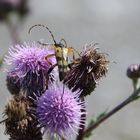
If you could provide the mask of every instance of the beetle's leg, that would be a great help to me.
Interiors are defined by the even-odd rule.
[[[47,73],[46,82],[46,87],[48,90],[48,81],[51,80],[49,81],[54,81],[53,77],[50,76],[50,74],[52,71],[57,65],[58,64],[53,64],[55,65],[52,65],[49,69]],[[53,75],[52,74],[52,76],[53,76]]]
[[[73,55],[73,60],[75,60],[75,52],[81,57],[79,52],[75,49],[71,47],[68,48],[68,53],[71,53],[72,51]]]
[[[51,66],[52,64],[49,60],[50,57],[55,56],[55,54],[50,54],[46,56],[45,59]]]
[[[53,69],[57,66],[57,64],[53,64],[55,65],[52,65],[49,69],[47,73],[49,75]]]
[[[60,41],[60,44],[63,44],[61,42],[63,41],[64,42],[64,46],[67,47],[67,44],[64,38],[63,37]]]

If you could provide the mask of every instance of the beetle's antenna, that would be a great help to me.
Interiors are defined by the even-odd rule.
[[[38,26],[43,27],[48,30],[55,44],[57,44],[54,38],[54,36],[50,29],[46,26],[41,24],[38,24],[31,26],[28,31],[29,35],[30,33],[33,28]]]
[[[37,43],[43,46],[50,45],[49,43],[43,43],[39,41],[37,41]]]

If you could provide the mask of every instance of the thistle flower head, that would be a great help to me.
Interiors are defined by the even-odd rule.
[[[6,7],[6,3],[8,7],[8,5],[14,8],[15,6],[16,8],[18,4],[19,5],[21,1],[22,0],[0,0],[0,4],[5,4]]]
[[[38,123],[32,116],[29,110],[28,111],[29,102],[25,96],[21,95],[17,96],[13,96],[13,97],[8,103],[5,108],[5,112],[4,113],[7,118],[5,121],[6,130],[5,131],[6,134],[10,135],[10,138],[14,140],[32,140],[32,139],[34,136],[35,140],[40,140],[42,139],[42,135],[40,131],[40,128],[36,125],[38,125]]]
[[[135,79],[140,78],[140,64],[132,64],[128,66],[127,72],[127,76],[132,79]]]
[[[11,4],[8,2],[4,0],[0,0],[0,20],[5,20],[8,14],[11,12],[12,8]]]
[[[16,77],[17,78],[16,81],[20,83],[20,87],[25,91],[27,91],[27,93],[39,91],[40,92],[44,90],[46,86],[46,78],[48,77],[47,73],[52,63],[52,65],[56,63],[54,57],[50,57],[48,62],[45,58],[47,55],[54,52],[52,49],[44,48],[39,47],[38,44],[34,43],[30,44],[25,43],[24,45],[16,45],[16,46],[9,49],[9,56],[6,56],[5,58],[5,62],[12,67],[8,70],[8,75],[12,77]]]
[[[15,12],[21,17],[25,16],[28,12],[29,11],[28,4],[28,0],[0,0],[0,20],[5,20],[7,16],[10,16],[8,15],[12,12]]]
[[[97,48],[92,47],[92,45],[88,45],[90,46],[86,46],[84,51],[81,53],[80,57],[74,60],[70,65],[71,69],[67,73],[64,80],[64,84],[65,82],[71,90],[72,88],[72,91],[76,91],[78,89],[82,90],[81,95],[81,96],[85,96],[91,93],[95,88],[98,80],[103,76],[105,76],[108,70],[107,67],[108,62],[109,62],[106,58],[105,54],[101,53],[99,53]]]
[[[55,134],[65,137],[66,136],[70,133],[68,132],[74,131],[76,134],[76,131],[82,123],[80,119],[81,115],[84,114],[85,114],[85,112],[81,112],[81,109],[85,109],[85,105],[83,101],[80,101],[79,97],[79,93],[75,92],[72,93],[71,90],[66,87],[67,86],[63,87],[65,85],[61,84],[56,85],[52,84],[54,85],[50,86],[48,90],[37,100],[37,104],[36,115],[42,127],[44,127],[45,132],[46,131],[52,136]]]

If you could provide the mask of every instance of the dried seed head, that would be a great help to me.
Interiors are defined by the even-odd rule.
[[[5,116],[8,118],[5,121],[6,130],[5,133],[9,135],[10,135],[11,140],[31,140],[34,136],[35,140],[40,140],[42,139],[42,135],[40,131],[40,128],[37,126],[38,124],[37,120],[32,116],[28,109],[29,103],[26,97],[22,95],[18,95],[20,96],[14,96],[9,102],[6,106],[5,111]]]
[[[88,45],[90,46],[86,46],[84,51],[82,52],[80,57],[74,60],[70,65],[71,68],[66,75],[65,80],[64,78],[64,83],[68,85],[68,87],[74,91],[78,89],[82,90],[81,95],[81,96],[85,96],[89,94],[95,89],[97,81],[103,76],[105,76],[108,70],[107,68],[107,64],[110,62],[106,59],[106,55],[103,53],[99,53],[97,48],[93,48],[92,45]]]
[[[29,103],[25,97],[26,96],[20,95],[19,96],[15,96],[10,100],[6,106],[5,113],[6,116],[7,114],[8,118],[8,119],[15,120],[21,120],[26,117],[27,117],[27,107],[29,104]]]

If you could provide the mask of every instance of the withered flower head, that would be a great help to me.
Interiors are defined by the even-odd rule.
[[[42,135],[40,131],[40,128],[37,126],[38,124],[37,120],[32,116],[28,108],[29,104],[29,103],[26,97],[22,95],[18,95],[20,96],[13,96],[13,97],[8,103],[6,106],[5,111],[4,113],[7,118],[5,121],[6,130],[5,133],[9,135],[10,135],[10,140],[32,140],[34,137],[34,140],[42,140]]]
[[[107,64],[110,62],[107,59],[105,54],[103,53],[98,52],[98,48],[94,48],[95,45],[87,45],[86,47],[85,45],[85,49],[82,53],[81,51],[80,57],[74,60],[70,65],[70,71],[68,71],[64,80],[64,83],[68,85],[68,87],[74,91],[75,91],[78,89],[82,90],[81,95],[81,96],[85,96],[91,93],[95,88],[98,80],[103,76],[105,76],[108,70],[107,68]]]

